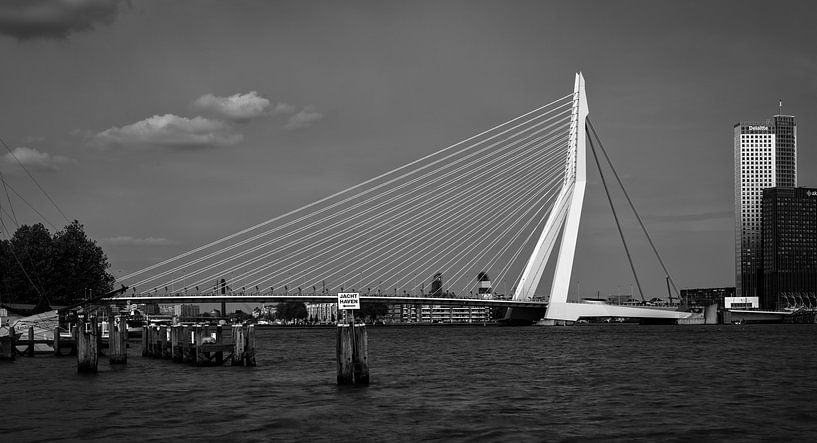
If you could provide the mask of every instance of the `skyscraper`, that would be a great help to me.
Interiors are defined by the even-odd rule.
[[[795,310],[800,308],[813,309],[817,306],[817,188],[793,188],[777,187],[763,190],[763,216],[762,220],[763,238],[763,279],[764,289],[761,295],[761,308],[769,310]]]
[[[734,125],[735,197],[735,245],[736,297],[749,299],[754,306],[759,306],[759,296],[763,286],[762,282],[761,207],[763,189],[777,186],[790,187],[797,187],[796,140],[796,124],[794,116],[776,115],[771,119],[764,122],[742,122]]]

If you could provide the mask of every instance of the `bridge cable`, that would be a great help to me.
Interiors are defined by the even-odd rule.
[[[574,94],[569,94],[552,102],[493,127],[489,129],[411,162],[350,187],[273,218],[189,251],[140,270],[121,277],[122,280],[144,273],[206,249],[213,246],[247,233],[291,215],[320,204],[383,178],[447,151],[455,147],[471,141],[506,125],[526,117],[572,96]]]
[[[133,285],[143,284],[150,280],[154,279],[163,275],[167,275],[173,272],[178,271],[186,267],[202,260],[208,257],[211,257],[217,254],[219,252],[209,254],[205,257],[193,261],[193,262],[185,264],[171,270],[169,270],[146,281],[142,281]],[[231,257],[236,258],[247,253],[245,252],[238,254]],[[273,239],[264,244],[270,244],[278,239]],[[289,233],[282,237],[280,236],[277,238],[285,238],[293,233]],[[221,260],[222,263],[227,261],[232,258],[228,258]],[[366,201],[370,201],[378,197],[373,197]],[[336,213],[329,217],[331,217],[340,215]],[[314,222],[313,224],[322,222],[319,220],[318,222]],[[347,222],[349,220],[345,220],[340,223]],[[300,231],[305,228],[299,228]],[[239,244],[247,242],[243,241]],[[259,247],[255,247],[252,249],[256,249]],[[359,207],[359,204],[354,205]],[[398,187],[405,186],[402,185]],[[345,210],[340,212],[345,212]],[[387,191],[392,192],[393,191]]]
[[[619,221],[618,216],[611,197],[602,168],[597,155],[596,150],[591,138],[587,138],[588,143],[589,143],[599,172],[606,196],[610,205],[615,222],[623,244],[627,258],[631,268],[642,302],[645,302],[645,300],[640,282],[626,241]]]
[[[360,193],[355,196],[349,197],[339,202],[334,203],[328,207],[319,210],[286,223],[283,225],[241,241],[237,243],[206,255],[195,260],[165,271],[146,280],[131,284],[131,287],[140,285],[160,277],[169,275],[191,265],[213,257],[227,251],[262,237],[272,232],[282,229],[309,218],[315,215],[338,206],[339,205],[353,200],[357,197],[394,182],[411,174],[416,170],[373,188]],[[395,188],[369,198],[366,201],[358,203],[353,206],[342,211],[330,214],[327,218],[335,218],[352,209],[377,199],[381,196],[393,192],[430,175],[436,174],[434,170],[425,174]],[[481,149],[455,161],[455,164],[466,159],[497,145],[497,143],[493,143],[487,147]],[[292,235],[309,227],[307,226],[273,239],[264,244],[267,245],[278,240]],[[260,247],[264,247],[261,245],[250,250],[246,250],[233,256],[232,259],[247,254]],[[324,220],[319,220],[311,224],[314,225],[322,222]],[[553,123],[545,127],[545,129],[553,127]],[[479,145],[482,141],[466,149]],[[529,120],[524,123],[529,123],[537,118]],[[533,127],[539,126],[541,123],[537,123]],[[452,165],[446,165],[442,168],[450,167]],[[551,121],[552,117],[543,122]],[[511,129],[517,128],[522,125],[518,125]],[[502,132],[507,134],[508,130]],[[466,151],[461,149],[460,153]],[[509,140],[512,136],[504,140]],[[341,222],[346,222],[349,220],[344,220]],[[225,258],[223,261],[230,260]],[[534,132],[537,133],[542,130]]]
[[[680,301],[680,294],[675,282],[657,249],[653,240],[634,205],[608,155],[598,134],[588,116],[587,121],[588,125],[599,144],[599,146],[625,197],[643,232],[648,241],[669,282],[672,286]]]

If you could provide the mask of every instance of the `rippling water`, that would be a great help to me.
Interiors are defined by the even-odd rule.
[[[817,325],[671,326],[585,325],[572,327],[389,327],[369,329],[369,349],[372,384],[367,387],[337,387],[335,380],[334,329],[276,329],[258,330],[257,368],[220,367],[200,368],[140,356],[139,343],[132,340],[126,367],[112,367],[101,359],[99,375],[77,376],[74,357],[19,358],[14,362],[0,362],[0,437],[3,441],[100,439],[105,440],[240,440],[407,441],[432,439],[466,441],[499,440],[567,440],[591,438],[609,440],[814,439],[817,423],[814,400],[817,393]]]

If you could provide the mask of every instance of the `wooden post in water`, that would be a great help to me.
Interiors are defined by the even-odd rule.
[[[159,339],[160,343],[158,355],[159,358],[167,358],[168,338],[168,333],[167,326],[163,325],[159,327]]]
[[[220,347],[223,343],[223,327],[220,323],[216,329],[216,342]],[[220,350],[216,352],[215,363],[218,365],[223,365],[224,360],[223,357],[223,351]]]
[[[11,361],[15,360],[16,356],[16,335],[14,327],[10,325],[9,331],[9,335],[7,343],[8,343],[8,350],[4,349],[5,353],[4,357]]]
[[[193,333],[190,329],[190,326],[183,326],[182,329],[182,361],[186,363],[193,361],[192,348],[191,346]]]
[[[355,338],[353,343],[354,347],[354,352],[353,356],[354,364],[354,384],[369,384],[368,346],[368,341],[367,330],[364,323],[353,328],[352,332]]]
[[[351,327],[347,324],[338,324],[336,334],[337,379],[338,385],[349,384],[354,384],[353,367],[353,352]]]
[[[236,366],[243,366],[244,361],[243,358],[245,348],[245,344],[244,331],[242,325],[232,325],[232,336],[234,348],[232,357],[231,361],[231,365]]]
[[[71,348],[70,355],[77,356],[78,345],[79,323],[75,323],[70,326],[70,330],[72,338]]]
[[[142,351],[142,355],[143,357],[148,355],[148,326],[143,324],[142,329],[142,335],[141,339]]]
[[[337,328],[337,384],[369,384],[368,347],[367,331],[365,325],[354,326],[351,322],[350,324],[339,324]]]
[[[123,315],[116,318],[109,317],[109,335],[108,344],[109,364],[127,364],[127,326],[126,319]]]
[[[58,326],[54,328],[54,334],[53,341],[54,355],[57,356],[61,356],[60,347],[60,330],[59,326]]]
[[[170,353],[172,361],[179,361],[179,337],[180,327],[177,325],[172,325],[170,331]]]
[[[196,325],[195,330],[195,354],[194,363],[197,367],[204,364],[204,356],[202,351],[202,347],[204,335],[204,328],[200,325]]]
[[[246,333],[246,342],[244,354],[244,366],[256,366],[255,351],[255,325],[248,325]]]
[[[98,361],[98,338],[99,330],[96,317],[90,317],[87,322],[78,325],[77,344],[77,365],[78,373],[96,373]]]
[[[28,330],[28,340],[29,344],[27,350],[27,354],[31,357],[35,356],[34,355],[34,347],[35,349],[34,340],[34,328],[32,325]]]

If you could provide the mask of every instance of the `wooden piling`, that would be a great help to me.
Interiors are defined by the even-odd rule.
[[[179,350],[180,352],[179,343],[179,337],[180,327],[176,325],[172,325],[170,329],[170,356],[173,361],[179,361]]]
[[[127,325],[125,316],[121,316],[115,319],[111,318],[109,320],[109,339],[108,344],[109,364],[126,364],[127,360]]]
[[[77,336],[78,340],[77,347],[77,362],[78,373],[96,373],[98,361],[98,338],[99,330],[96,318],[92,317],[80,327]]]
[[[190,362],[192,358],[191,353],[191,331],[189,326],[183,326],[182,329],[181,341],[182,357],[182,362]]]
[[[143,324],[142,329],[142,335],[141,339],[142,351],[142,355],[143,357],[148,355],[148,345],[149,341],[148,334],[148,326]]]
[[[200,325],[196,325],[195,330],[195,351],[194,363],[196,366],[200,366],[204,364],[204,356],[202,351],[202,347],[204,336],[204,328]]]
[[[244,354],[244,360],[245,366],[256,366],[255,351],[255,325],[248,325],[246,333],[246,342]]]
[[[54,352],[54,356],[61,356],[60,345],[60,330],[59,326],[58,326],[54,328],[53,344]]]
[[[35,353],[34,348],[35,350],[34,335],[34,328],[32,325],[28,330],[28,345],[26,353],[31,357],[34,357]]]
[[[16,336],[14,327],[10,325],[8,340],[4,341],[8,346],[8,348],[3,347],[3,358],[14,361],[16,357]]]
[[[243,366],[244,360],[243,360],[245,345],[244,331],[242,325],[233,325],[232,328],[233,350],[233,354],[231,360],[231,365],[236,366]]]
[[[223,344],[223,325],[218,325],[216,329],[216,344],[221,345]],[[224,360],[223,356],[224,352],[220,350],[216,352],[216,356],[215,363],[218,365],[223,365]]]
[[[368,349],[368,345],[367,332],[364,324],[358,326],[339,324],[337,328],[337,341],[336,345],[337,361],[337,384],[369,384]]]
[[[159,327],[158,335],[159,333],[159,343],[160,341],[158,356],[160,358],[166,358],[168,355],[167,351],[168,349],[168,333],[167,326],[163,325]]]
[[[78,342],[79,328],[78,323],[70,325],[70,330],[72,338],[71,349],[69,355],[76,356],[78,352]]]

